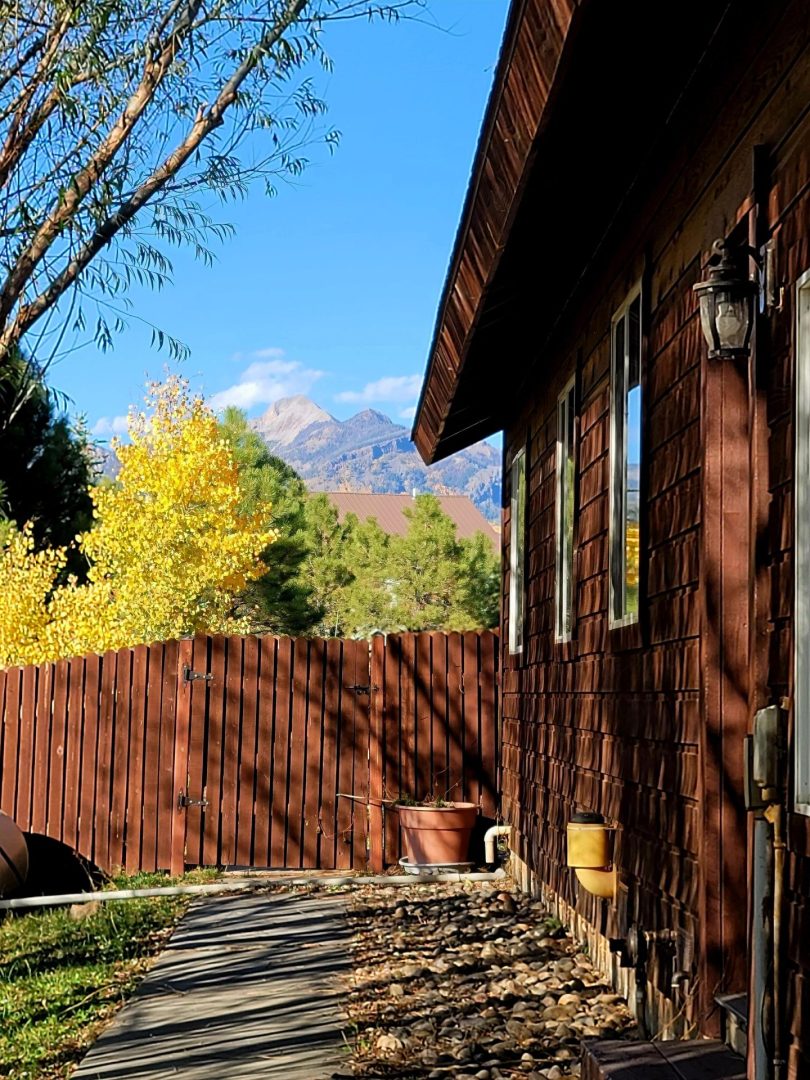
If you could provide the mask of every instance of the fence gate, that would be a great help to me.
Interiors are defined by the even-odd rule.
[[[238,866],[292,868],[363,868],[367,862],[367,819],[369,731],[368,645],[365,641],[214,636],[181,643],[180,685],[178,694],[176,772],[177,801],[174,818],[172,866],[176,872],[187,866]]]
[[[498,638],[489,632],[387,635],[369,641],[212,636],[150,645],[0,672],[0,807],[28,831],[46,834],[71,846],[105,871],[212,866],[381,870],[400,855],[396,815],[383,809],[384,802],[405,793],[419,800],[434,795],[477,802],[487,817],[495,817],[499,750],[496,683]]]

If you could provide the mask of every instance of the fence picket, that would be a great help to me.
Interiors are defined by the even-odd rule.
[[[255,789],[257,770],[257,707],[259,688],[259,640],[255,637],[246,637],[244,643],[242,683],[242,721],[238,752],[238,810],[236,826],[236,863],[241,866],[255,865],[253,845],[253,836],[256,813]]]
[[[272,799],[274,754],[274,691],[276,679],[276,638],[264,637],[259,640],[259,676],[258,680],[254,840],[253,865],[268,868],[271,864]]]
[[[207,772],[208,707],[211,684],[205,679],[186,680],[181,667],[177,678],[183,680],[184,692],[190,693],[190,725],[184,782],[179,787],[177,794],[178,799],[181,791],[196,802],[185,809],[185,829],[184,862],[194,866],[206,865],[204,849],[207,816],[200,800],[207,799],[209,779]],[[191,672],[207,675],[212,673],[212,656],[213,640],[200,634],[193,639],[190,650],[186,644],[187,656],[181,663],[186,663]],[[184,763],[180,762],[177,767],[182,776]]]
[[[131,688],[133,654],[131,649],[122,649],[116,655],[115,697],[114,706],[114,743],[111,785],[110,834],[109,856],[110,868],[117,870],[125,865],[125,843],[129,779]],[[56,725],[56,709],[54,722]]]
[[[273,766],[271,794],[271,867],[284,867],[290,865],[287,860],[288,816],[288,793],[289,783],[291,712],[293,692],[293,640],[288,638],[278,640],[277,655],[274,718]]]
[[[323,744],[324,642],[316,639],[309,641],[309,665],[305,698],[306,702],[306,748],[302,861],[304,868],[317,868],[320,827],[321,787]]]
[[[49,777],[51,761],[51,739],[52,717],[51,706],[53,698],[53,664],[46,663],[41,665],[38,670],[34,745],[34,769],[32,799],[31,830],[40,834],[46,832],[48,809]]]
[[[482,812],[489,817],[496,817],[498,810],[500,743],[499,716],[497,704],[497,682],[498,640],[495,634],[485,633],[480,636],[480,640],[470,642],[465,649],[465,658],[471,678],[474,658],[479,689],[477,720],[479,726],[481,755],[479,762]]]
[[[66,759],[64,798],[63,841],[71,847],[78,848],[79,810],[85,686],[85,657],[75,657],[70,660],[69,690],[66,741]]]
[[[116,741],[114,728],[115,690],[117,663],[117,654],[113,651],[107,651],[101,660],[101,674],[96,764],[97,778],[94,817],[95,850],[94,861],[99,865],[108,866],[110,862],[111,811],[114,759]]]
[[[227,637],[225,641],[226,649],[226,671],[224,708],[222,720],[223,730],[222,787],[220,825],[221,865],[236,866],[236,840],[238,809],[238,791],[239,763],[241,750],[240,739],[242,717],[243,665],[244,639],[236,637]]]
[[[67,716],[69,681],[69,662],[63,659],[56,662],[54,666],[52,734],[50,743],[52,758],[49,775],[48,799],[44,832],[58,840],[62,840],[64,835],[64,805],[65,753],[67,733]],[[5,671],[0,676],[5,681]]]
[[[336,707],[337,711],[336,748],[338,774],[336,800],[336,869],[350,869],[353,865],[353,854],[355,821],[361,819],[364,809],[349,797],[354,791],[355,742],[356,734],[354,727],[354,694],[344,688],[344,683],[351,683],[349,668],[350,658],[349,653],[351,642],[335,641],[338,651],[336,659],[337,667]]]
[[[206,798],[211,802],[203,815],[203,864],[209,866],[222,865],[222,854],[220,844],[220,816],[212,811],[220,806],[222,795],[222,778],[226,664],[226,638],[220,634],[211,639],[211,655],[209,672],[211,679],[206,698],[205,731],[207,735],[205,775]],[[201,793],[191,791],[193,798],[201,798]]]
[[[128,786],[125,861],[127,871],[132,873],[142,868],[141,857],[141,837],[143,816],[144,758],[144,747],[146,720],[146,699],[148,648],[144,645],[134,646],[132,660],[132,678],[130,696],[130,751],[128,765]]]
[[[22,672],[22,686],[21,690],[17,780],[16,815],[18,822],[24,822],[23,828],[30,829],[31,823],[31,799],[33,779],[35,728],[34,730],[37,669],[32,666],[26,666]]]

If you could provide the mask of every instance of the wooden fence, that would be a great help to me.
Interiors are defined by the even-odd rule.
[[[389,635],[369,641],[212,636],[145,646],[0,672],[0,807],[25,829],[65,842],[104,871],[219,866],[380,870],[400,856],[396,816],[382,809],[381,800],[406,793],[420,800],[433,793],[480,803],[484,816],[495,816],[499,745],[496,684],[497,638],[491,633]]]

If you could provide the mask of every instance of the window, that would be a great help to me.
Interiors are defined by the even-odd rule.
[[[513,460],[511,468],[511,492],[510,521],[511,525],[510,548],[509,649],[511,654],[521,653],[523,648],[524,622],[525,552],[526,480],[526,458],[524,450],[520,450]]]
[[[639,598],[640,542],[639,534],[642,408],[641,394],[641,297],[637,286],[614,317],[611,326],[610,518],[609,527],[610,577],[610,623],[615,626],[637,621]]]
[[[574,612],[574,491],[575,469],[575,386],[572,378],[558,400],[557,408],[556,509],[556,579],[555,602],[555,635],[557,641],[569,641],[572,635]]]
[[[810,493],[805,479],[810,468],[810,269],[797,283],[796,310],[796,455],[794,476],[798,479],[795,485],[795,532],[794,539],[795,567],[794,640],[795,644],[794,745],[794,798],[796,811],[810,815],[810,606]]]

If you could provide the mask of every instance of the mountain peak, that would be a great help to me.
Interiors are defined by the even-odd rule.
[[[428,469],[421,460],[407,430],[382,412],[368,408],[343,421],[334,418],[307,398],[300,395],[275,402],[252,426],[267,442],[270,450],[296,470],[311,490],[372,492],[397,494],[432,490],[439,494],[467,495],[489,520],[497,520],[500,514],[500,454],[489,443],[481,443],[460,452]]]
[[[369,408],[359,412],[350,418],[350,422],[366,423],[371,422],[381,423],[392,426],[397,426],[389,416],[379,411]]]
[[[269,443],[281,445],[290,445],[302,431],[314,424],[331,422],[334,418],[305,395],[300,394],[279,399],[270,405],[262,415],[252,422],[252,427]]]

